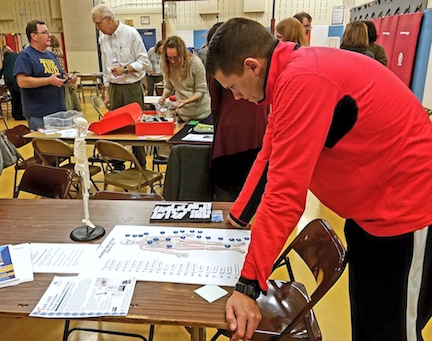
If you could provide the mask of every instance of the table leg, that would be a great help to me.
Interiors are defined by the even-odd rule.
[[[206,329],[204,328],[194,327],[190,327],[189,330],[191,337],[191,341],[206,341]]]

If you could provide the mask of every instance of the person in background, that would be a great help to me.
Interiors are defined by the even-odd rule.
[[[181,121],[186,122],[193,120],[204,120],[210,117],[211,110],[210,107],[210,98],[207,89],[206,74],[205,67],[197,56],[188,51],[184,41],[179,36],[171,36],[166,39],[163,46],[162,59],[164,82],[164,91],[159,101],[159,105],[163,106],[168,98],[176,91],[176,114]]]
[[[203,65],[205,65],[207,52],[208,52],[208,44],[206,43],[202,45],[200,49],[198,49],[197,54],[197,55],[200,59],[202,61]]]
[[[293,42],[302,46],[307,46],[309,45],[303,28],[298,19],[294,18],[288,18],[279,22],[276,26],[276,38],[282,41],[288,41]]]
[[[15,120],[25,120],[25,117],[23,117],[21,97],[20,89],[13,74],[14,66],[16,58],[18,54],[12,51],[12,49],[6,45],[2,47],[1,54],[3,57],[3,65],[0,71],[0,79],[3,75],[4,77],[5,84],[11,94],[12,116]]]
[[[63,50],[61,49],[59,41],[55,35],[51,35],[51,43],[50,48],[53,53],[56,57],[60,65],[63,70],[66,70],[64,61],[64,57]]]
[[[363,21],[363,23],[367,26],[368,36],[368,50],[370,51],[374,54],[374,58],[378,61],[385,66],[387,66],[388,60],[385,49],[383,46],[375,43],[378,38],[378,37],[375,25],[372,21]]]
[[[163,40],[159,40],[155,46],[149,49],[148,54],[149,59],[151,66],[147,69],[147,73],[146,77],[148,94],[153,97],[155,85],[163,80],[162,71],[161,58],[163,47]]]
[[[208,84],[211,100],[211,112],[214,125],[214,138],[212,151],[211,174],[214,190],[214,201],[235,201],[243,185],[261,147],[270,109],[269,105],[258,106],[243,99],[236,101],[231,91],[222,87],[214,77],[208,77]],[[208,43],[222,22],[218,22],[210,29],[207,37]]]
[[[77,92],[77,88],[76,84],[67,83],[64,88],[65,90],[65,94],[66,110],[75,110],[80,111],[82,110],[79,98]],[[59,40],[53,35],[51,37],[51,50],[54,54],[63,70],[65,70],[64,53],[60,46]]]
[[[393,341],[422,340],[421,332],[432,315],[432,202],[429,197],[432,190],[432,124],[421,103],[412,92],[395,74],[372,59],[343,50],[321,47],[296,48],[295,43],[278,41],[267,29],[257,22],[246,18],[232,18],[218,28],[210,43],[206,66],[208,75],[214,76],[224,88],[231,90],[235,98],[272,106],[262,148],[237,199],[234,203],[227,219],[235,227],[246,228],[255,214],[250,243],[239,279],[226,306],[227,325],[233,333],[231,341],[250,339],[258,325],[261,315],[255,298],[268,287],[267,282],[275,261],[304,211],[309,188],[323,204],[342,217],[346,217],[345,232],[349,257],[349,290],[351,307],[352,341]]]
[[[354,21],[347,24],[342,38],[341,45],[341,49],[349,50],[355,52],[361,53],[370,57],[375,58],[374,54],[368,50],[368,38],[367,27],[363,22],[359,21]]]
[[[308,13],[304,12],[299,12],[292,17],[296,18],[300,22],[304,30],[306,37],[311,32],[312,28],[312,18]]]
[[[103,33],[100,38],[100,46],[104,65],[105,97],[104,101],[105,105],[110,111],[131,103],[137,102],[144,111],[144,98],[143,87],[141,81],[145,76],[145,70],[150,67],[150,62],[144,44],[140,35],[136,29],[117,20],[112,9],[104,4],[99,4],[92,9],[91,14],[97,29]],[[146,162],[146,155],[143,147],[133,147],[133,151],[141,165],[145,166]]]
[[[47,49],[51,44],[51,35],[45,23],[39,20],[31,20],[26,27],[26,34],[30,45],[19,53],[16,59],[14,70],[14,75],[21,90],[21,94],[23,109],[23,114],[26,118],[30,129],[35,130],[44,126],[43,117],[50,114],[66,110],[63,85],[64,87],[66,80],[70,83],[75,84],[77,80],[76,76],[67,77],[54,54]]]

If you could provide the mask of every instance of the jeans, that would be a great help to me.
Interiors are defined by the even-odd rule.
[[[44,127],[44,124],[43,117],[26,117],[28,124],[29,128],[34,131],[35,131],[39,128]]]

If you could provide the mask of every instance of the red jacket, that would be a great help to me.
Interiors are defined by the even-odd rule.
[[[265,82],[265,97],[261,103],[273,105],[262,148],[242,191],[231,211],[231,217],[244,226],[256,212],[256,218],[252,231],[251,243],[241,275],[249,279],[258,279],[262,289],[267,289],[266,281],[275,260],[304,210],[308,188],[328,207],[343,217],[353,219],[368,232],[377,236],[394,236],[420,229],[432,223],[432,125],[423,107],[410,90],[390,71],[375,60],[361,54],[329,48],[304,47],[294,50],[293,43],[279,43],[271,54],[268,75]]]

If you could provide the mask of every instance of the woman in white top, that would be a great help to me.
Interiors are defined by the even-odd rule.
[[[154,88],[155,84],[161,82],[163,79],[161,65],[161,56],[163,49],[163,42],[161,39],[155,46],[149,49],[148,54],[151,66],[147,70],[146,79],[147,83],[148,95],[153,97],[154,93]]]
[[[178,118],[182,121],[187,122],[191,120],[203,120],[209,117],[211,112],[210,103],[210,99],[207,88],[206,75],[205,67],[197,56],[192,54],[188,51],[184,42],[179,36],[170,36],[163,44],[162,60],[164,83],[164,90],[159,103],[161,105],[165,104],[165,100],[173,94],[175,89],[176,97],[176,111]]]

